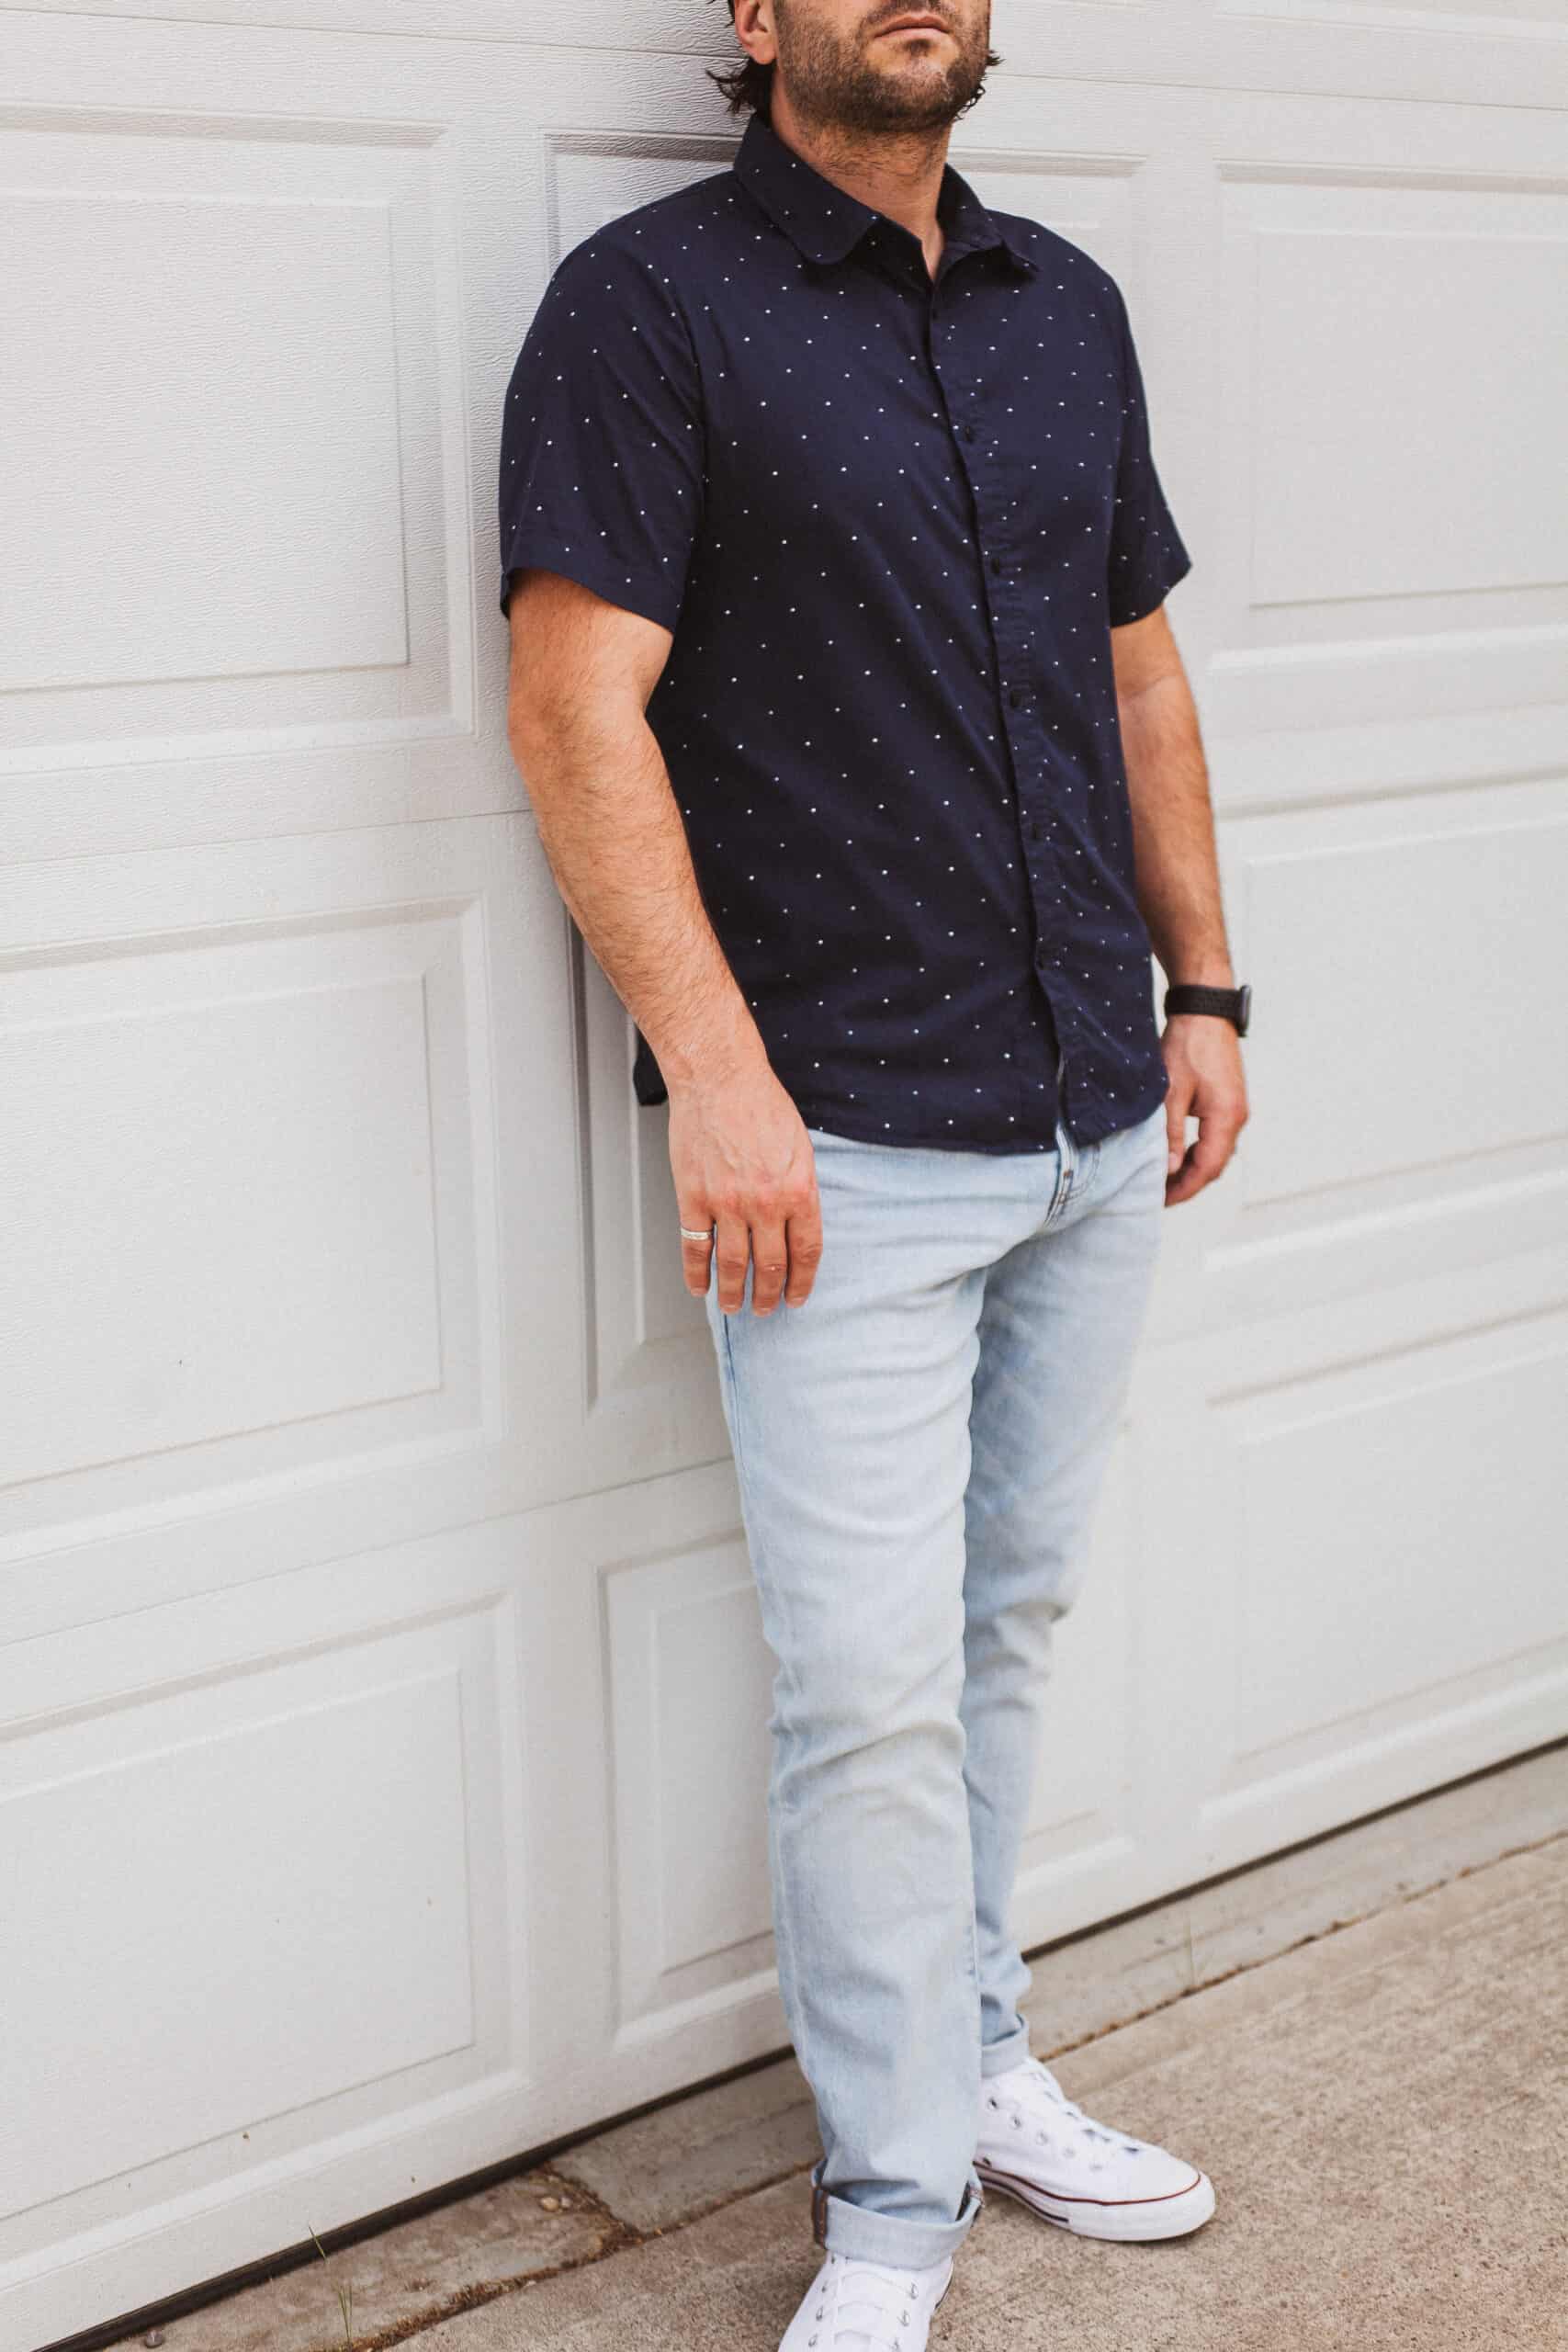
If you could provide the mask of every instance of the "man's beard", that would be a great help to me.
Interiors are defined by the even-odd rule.
[[[985,36],[966,45],[959,39],[943,46],[954,51],[939,70],[930,65],[900,71],[879,70],[868,58],[863,40],[841,40],[818,24],[798,20],[789,0],[775,0],[775,28],[778,44],[777,69],[796,115],[818,127],[855,132],[935,131],[950,125],[982,96],[985,72],[1002,61],[987,45]]]

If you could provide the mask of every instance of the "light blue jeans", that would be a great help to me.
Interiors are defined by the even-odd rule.
[[[812,2171],[814,2235],[834,2252],[897,2264],[931,2264],[957,2247],[981,2210],[974,2153],[982,2078],[1029,2054],[1020,2002],[1032,1978],[1008,1928],[1011,1886],[1034,1777],[1052,1625],[1070,1605],[1153,1284],[1164,1204],[1168,1137],[1163,1103],[1145,1120],[1086,1146],[1058,1125],[1055,1150],[1000,1154],[868,1142],[812,1128],[824,1250],[809,1298],[755,1316],[749,1272],[741,1308],[726,1316],[711,1275],[706,1298],[764,1634],[774,1661],[768,1826],[777,1966],[787,2026],[818,2109],[823,2154]]]

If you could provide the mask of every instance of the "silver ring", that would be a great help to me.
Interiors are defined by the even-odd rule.
[[[711,1228],[695,1231],[683,1227],[680,1227],[681,1236],[685,1239],[706,1242],[711,1242],[713,1237]]]

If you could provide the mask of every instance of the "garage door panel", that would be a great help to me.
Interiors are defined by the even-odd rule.
[[[153,1457],[163,1456],[163,1496],[191,1492],[195,1452],[237,1454],[265,1431],[275,1453],[284,1428],[330,1418],[362,1421],[443,1387],[423,980],[408,933],[273,937],[270,955],[220,948],[159,954],[159,944],[47,975],[58,1011],[29,1020],[17,1000],[0,1080],[30,1111],[12,1170],[20,1179],[10,1329],[28,1351],[32,1379],[6,1432],[4,1476],[16,1484],[96,1472],[98,1487],[150,1500]],[[62,1297],[78,1303],[87,1326],[59,1311]]]
[[[1488,1317],[1487,1281],[1506,1295],[1520,1255],[1558,1247],[1568,1226],[1568,1052],[1553,1011],[1568,800],[1559,781],[1511,780],[1444,791],[1348,792],[1316,808],[1236,815],[1221,825],[1223,879],[1236,969],[1252,975],[1261,1012],[1247,1043],[1250,1116],[1225,1179],[1168,1221],[1153,1324],[1159,1334],[1235,1331],[1384,1291],[1408,1299],[1412,1284],[1461,1273],[1474,1282],[1474,1311]]]
[[[1368,1187],[1416,1172],[1427,1215],[1442,1206],[1446,1170],[1484,1154],[1493,1180],[1508,1180],[1524,1152],[1552,1146],[1568,1161],[1568,1052],[1555,999],[1563,894],[1568,892],[1568,796],[1542,796],[1533,820],[1518,808],[1493,819],[1484,798],[1403,803],[1356,834],[1325,820],[1315,846],[1269,853],[1266,828],[1257,831],[1247,876],[1249,941],[1258,995],[1275,1004],[1237,1208],[1242,1216],[1311,1195],[1324,1212],[1334,1192],[1359,1201]],[[1456,955],[1456,941],[1485,940],[1485,956]]]
[[[1522,1657],[1568,1666],[1568,1645],[1554,1566],[1557,1553],[1539,1510],[1545,1465],[1568,1419],[1568,1318],[1561,1311],[1492,1333],[1462,1338],[1373,1366],[1348,1366],[1287,1392],[1254,1397],[1227,1414],[1241,1493],[1244,1573],[1236,1586],[1235,1770],[1280,1762],[1324,1731],[1374,1736],[1387,1719],[1463,1700],[1472,1682]]]
[[[248,1603],[224,1599],[163,1611],[140,1642],[40,1644],[25,1661],[36,1706],[0,1745],[0,1848],[12,1901],[0,1929],[7,1998],[8,2094],[30,2118],[27,2135],[10,2134],[0,2188],[0,2282],[27,2274],[30,2254],[103,2233],[127,2234],[127,2213],[191,2218],[220,2186],[225,2198],[292,2176],[302,2236],[318,2152],[343,2133],[378,2134],[446,2098],[511,2081],[527,2063],[524,1976],[502,1792],[510,1780],[500,1693],[513,1687],[506,1609],[493,1589],[412,1623],[367,1616],[372,1580],[338,1573],[339,1632],[322,1638],[333,1596],[302,1579],[275,1598],[268,1646],[250,1648],[259,1621]]]
[[[559,1491],[563,1446],[582,1434],[581,1364],[563,1377],[560,1350],[577,1328],[574,1250],[530,1213],[542,1193],[570,1201],[571,1128],[495,1084],[497,1068],[535,1073],[545,1098],[565,1096],[567,1064],[559,908],[539,889],[515,826],[422,827],[56,864],[12,873],[0,887],[0,1060],[25,1112],[8,1151],[5,1319],[19,1367],[0,1497],[0,1589],[12,1637],[302,1565]],[[549,912],[547,931],[527,922],[532,890]]]
[[[310,1704],[277,1673],[201,1694],[221,1712],[217,1728],[183,1727],[179,1718],[203,1710],[149,1695],[128,1720],[91,1719],[65,1736],[35,1735],[10,1760],[32,1771],[6,1799],[6,1880],[17,1896],[12,1920],[46,1915],[55,1871],[77,1887],[73,1941],[6,1953],[14,2092],[41,2124],[27,2152],[27,2177],[0,2182],[12,2210],[51,2199],[467,2047],[472,2039],[456,1685],[450,1672]],[[89,2075],[62,2084],[48,2023],[57,2000],[90,2016],[104,1953],[114,1952],[116,1999],[137,2030],[110,2040]],[[129,1749],[111,1761],[85,1761],[118,1740]],[[278,1713],[248,1721],[250,1706],[269,1700]],[[205,2063],[191,2065],[191,2036],[199,2036]]]
[[[1283,1317],[1157,1340],[1140,1364],[1143,1543],[1143,1756],[1167,1769],[1141,1814],[1150,1849],[1174,1839],[1189,1883],[1560,1736],[1568,1713],[1568,1623],[1562,1604],[1554,1464],[1560,1450],[1568,1270],[1560,1219],[1553,1249],[1323,1299]]]
[[[399,495],[389,222],[384,206],[328,201],[265,204],[235,195],[43,194],[7,200],[6,225],[20,310],[35,330],[18,342],[27,363],[7,372],[11,430],[29,422],[39,463],[10,478],[18,505],[6,515],[12,543],[49,557],[7,616],[4,686],[30,692],[142,684],[164,689],[147,717],[169,718],[175,680],[403,666],[409,655]],[[222,372],[199,445],[171,444],[167,420],[190,401],[192,368]],[[333,605],[310,593],[324,562],[346,563],[360,579],[357,596]],[[102,354],[135,341],[142,364],[106,403]],[[84,592],[110,582],[115,628],[84,633],[79,621]],[[202,316],[199,351],[167,294],[174,286]],[[164,308],[170,332],[154,338],[142,326],[151,305]],[[320,334],[332,322],[334,366],[321,366]],[[171,600],[163,584],[171,574],[186,593]]]
[[[466,1035],[472,1020],[463,934],[476,903],[385,911],[344,906],[336,919],[239,921],[167,930],[23,956],[6,976],[0,1061],[10,1099],[28,1105],[8,1157],[9,1248],[5,1275],[6,1326],[29,1369],[0,1454],[8,1536],[65,1531],[107,1514],[158,1517],[243,1481],[251,1491],[359,1463],[367,1453],[479,1439],[488,1409],[479,1329],[475,1125]]]
[[[447,556],[466,539],[466,516],[449,514],[462,413],[444,393],[438,279],[449,264],[434,233],[434,125],[367,137],[356,122],[280,125],[268,135],[221,116],[175,130],[158,110],[82,111],[34,127],[0,122],[6,298],[17,354],[0,391],[0,431],[31,460],[6,472],[0,521],[14,560],[0,589],[3,753],[12,769],[168,751],[224,752],[240,735],[252,749],[310,728],[315,742],[467,729],[468,625],[455,640]]]
[[[1541,458],[1568,385],[1568,337],[1543,336],[1568,256],[1568,192],[1486,189],[1325,187],[1251,189],[1257,368],[1249,603],[1262,605],[1479,597],[1506,590],[1562,611],[1568,488]],[[1463,318],[1471,366],[1452,366],[1454,319]]]
[[[1568,1402],[1568,1327],[1562,1261],[1537,1271],[1546,1289],[1542,1311],[1240,1395],[1217,1408],[1212,1459],[1235,1498],[1227,1555],[1232,1639],[1204,1823],[1226,1851],[1274,1817],[1281,1834],[1302,1835],[1341,1815],[1348,1797],[1363,1810],[1554,1734],[1568,1705],[1568,1655],[1549,1471]]]
[[[1322,731],[1367,729],[1382,762],[1400,760],[1399,727],[1486,711],[1500,751],[1533,707],[1552,759],[1568,757],[1563,691],[1568,601],[1562,563],[1568,495],[1541,466],[1568,384],[1568,332],[1555,297],[1568,230],[1568,190],[1557,118],[1546,111],[1522,121],[1501,109],[1410,105],[1380,166],[1376,108],[1368,103],[1278,96],[1217,104],[1213,130],[1219,234],[1207,406],[1223,415],[1230,480],[1213,512],[1205,720],[1224,767],[1258,789],[1282,731],[1293,730],[1298,763]],[[1250,736],[1268,737],[1249,776],[1241,765]]]

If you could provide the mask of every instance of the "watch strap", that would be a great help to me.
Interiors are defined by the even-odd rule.
[[[1164,1014],[1205,1013],[1229,1018],[1241,1036],[1246,1035],[1249,1018],[1251,991],[1248,983],[1229,989],[1194,984],[1173,984],[1167,989],[1164,1001]]]

